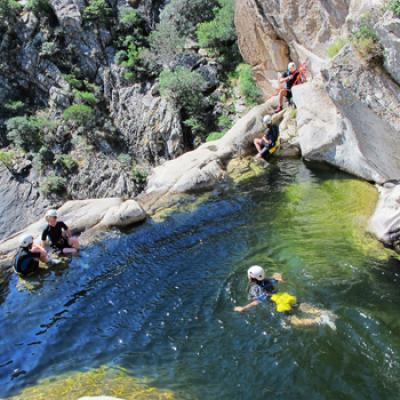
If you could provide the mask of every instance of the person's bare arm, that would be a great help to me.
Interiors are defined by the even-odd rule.
[[[260,302],[259,300],[255,300],[245,306],[241,307],[242,306],[238,306],[234,308],[234,311],[239,312],[244,312],[252,308],[257,306]]]

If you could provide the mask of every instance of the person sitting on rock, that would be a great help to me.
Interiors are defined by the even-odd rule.
[[[283,85],[279,92],[279,103],[278,107],[275,111],[275,113],[282,111],[283,107],[283,100],[285,96],[289,102],[292,97],[292,88],[296,83],[301,73],[297,69],[296,64],[291,61],[288,65],[288,70],[283,73],[278,81]]]
[[[271,278],[265,278],[265,271],[261,266],[255,265],[248,269],[247,273],[248,279],[248,297],[251,302],[244,306],[236,306],[233,311],[240,312],[245,312],[259,305],[268,301],[273,302],[275,293],[277,293],[276,284],[283,282],[282,274],[278,273],[273,274]],[[294,301],[284,305],[288,306],[284,309],[288,317],[289,322],[294,326],[303,327],[321,324],[326,324],[335,330],[336,328],[334,322],[337,318],[336,315],[325,310],[320,309],[304,303],[297,305],[296,310],[307,315],[306,317],[300,317],[296,315],[291,315],[292,307],[296,305],[296,298],[286,293],[285,296]],[[276,311],[281,312],[278,307]]]
[[[26,234],[20,237],[19,244],[19,248],[15,257],[14,266],[15,271],[19,274],[25,276],[33,273],[38,272],[39,266],[39,260],[46,264],[53,262],[49,260],[48,255],[44,248],[33,243],[33,236],[29,234]]]
[[[44,230],[41,237],[42,241],[42,246],[45,247],[49,238],[51,247],[52,247],[57,251],[63,254],[70,255],[76,254],[79,249],[79,242],[77,238],[73,237],[70,230],[66,224],[61,221],[57,221],[57,210],[49,210],[46,214],[46,220],[48,224]]]
[[[270,115],[266,115],[263,119],[263,123],[265,127],[265,129],[263,137],[254,139],[254,144],[257,150],[256,159],[260,159],[262,156],[265,160],[269,157],[271,149],[275,148],[279,135],[279,127],[272,123],[272,119]]]

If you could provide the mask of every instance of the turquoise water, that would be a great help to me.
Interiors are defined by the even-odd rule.
[[[399,261],[364,234],[364,228],[376,202],[376,190],[370,185],[334,171],[312,171],[299,161],[280,161],[267,169],[263,175],[243,182],[233,189],[216,191],[207,200],[192,211],[175,212],[160,222],[150,221],[127,234],[111,234],[107,240],[83,250],[81,257],[73,259],[69,267],[45,274],[34,282],[35,289],[29,290],[14,277],[1,297],[0,314],[0,397],[40,399],[76,399],[82,394],[114,394],[123,398],[264,399],[268,396],[280,399],[397,399],[400,387]],[[336,331],[325,325],[301,329],[291,327],[285,318],[266,305],[245,314],[233,313],[233,306],[246,303],[246,269],[253,264],[264,265],[268,273],[283,272],[286,281],[281,289],[296,295],[300,301],[330,310],[337,314]],[[110,392],[110,384],[115,378],[94,378],[105,366],[122,368],[127,379],[142,379],[156,391],[139,397],[122,384]],[[57,381],[64,389],[81,378],[84,387],[57,392],[53,385]],[[91,379],[82,378],[92,372]]]

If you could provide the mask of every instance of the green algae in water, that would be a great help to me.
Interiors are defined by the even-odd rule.
[[[103,366],[86,372],[77,372],[67,373],[57,376],[41,380],[37,385],[25,388],[20,394],[9,398],[9,400],[76,400],[81,397],[88,396],[110,396],[130,400],[175,400],[179,398],[170,390],[163,390],[150,386],[148,379],[140,379],[130,376],[123,368],[114,368]]]

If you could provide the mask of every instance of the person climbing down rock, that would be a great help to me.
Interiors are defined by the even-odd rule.
[[[258,159],[265,158],[263,159],[268,159],[269,156],[275,152],[278,146],[277,144],[279,135],[279,127],[272,123],[272,118],[269,114],[263,117],[263,124],[265,127],[265,129],[263,137],[254,139],[254,144],[258,152],[255,158]]]
[[[296,64],[291,61],[288,65],[288,70],[283,73],[278,81],[283,85],[279,92],[279,103],[278,107],[275,111],[275,113],[282,111],[283,107],[283,100],[285,96],[289,102],[292,97],[292,88],[296,83],[301,73],[297,69]]]
[[[79,249],[79,242],[77,238],[73,237],[70,230],[66,224],[61,221],[57,221],[58,216],[56,210],[49,210],[46,214],[46,220],[48,224],[44,230],[41,238],[42,242],[42,246],[45,247],[49,239],[51,247],[57,251],[63,254],[68,255],[72,255],[77,253]]]
[[[336,329],[335,322],[337,316],[328,311],[317,308],[305,303],[297,305],[297,298],[287,293],[277,293],[276,285],[284,281],[281,273],[274,273],[271,278],[265,278],[265,271],[261,266],[255,265],[248,269],[247,275],[248,277],[248,297],[251,302],[244,306],[236,306],[233,311],[240,312],[245,312],[257,306],[261,303],[265,303],[267,300],[275,304],[278,312],[286,313],[288,317],[288,321],[294,326],[299,327],[303,327],[326,324],[334,330]],[[290,315],[294,308],[306,316]]]
[[[34,244],[33,240],[33,236],[29,234],[24,234],[26,235],[21,236],[19,243],[20,244],[19,248],[15,257],[14,266],[15,271],[20,275],[25,276],[38,272],[39,268],[39,261],[49,265],[54,265],[58,263],[56,260],[49,259],[48,255],[44,248],[40,246]]]

